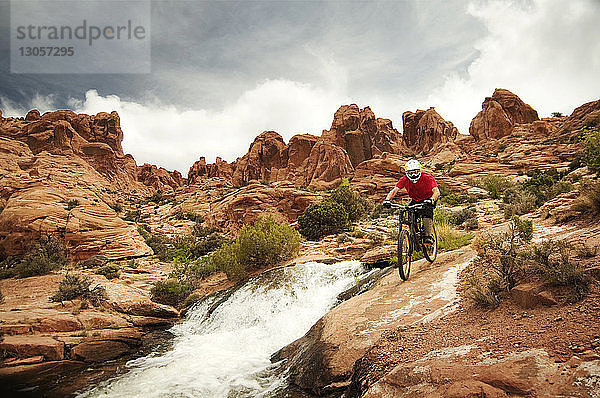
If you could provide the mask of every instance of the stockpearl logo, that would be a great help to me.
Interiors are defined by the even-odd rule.
[[[11,9],[11,73],[150,73],[150,1],[41,1],[13,0],[10,5]]]

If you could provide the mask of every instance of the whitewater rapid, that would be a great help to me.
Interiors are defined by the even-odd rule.
[[[252,279],[234,293],[209,315],[209,311],[216,299],[208,300],[195,306],[184,321],[170,329],[175,336],[172,349],[165,353],[156,353],[127,363],[128,371],[124,374],[101,384],[79,396],[83,398],[102,397],[276,397],[286,385],[286,379],[281,366],[270,362],[270,355],[305,334],[311,326],[335,304],[338,294],[355,284],[357,276],[365,272],[359,261],[346,261],[329,265],[318,263],[309,263],[275,270]]]

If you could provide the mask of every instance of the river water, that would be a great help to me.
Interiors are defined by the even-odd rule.
[[[280,397],[286,385],[286,377],[280,364],[271,364],[270,355],[305,334],[311,326],[335,304],[338,294],[355,284],[357,276],[366,271],[358,261],[346,261],[329,265],[318,263],[308,263],[267,272],[249,281],[209,314],[209,310],[217,299],[211,299],[198,304],[189,312],[185,320],[171,329],[175,337],[172,349],[165,353],[157,353],[131,361],[127,364],[128,372],[103,383],[84,393],[80,397],[246,397]]]

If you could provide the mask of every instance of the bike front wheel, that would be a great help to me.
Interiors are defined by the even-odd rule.
[[[433,230],[433,244],[423,244],[423,252],[425,259],[431,263],[434,262],[437,257],[438,248],[438,244],[437,235],[435,228],[435,225],[432,226]]]
[[[400,278],[405,281],[408,279],[410,273],[412,250],[410,239],[408,232],[404,230],[399,232],[398,241],[398,269]]]

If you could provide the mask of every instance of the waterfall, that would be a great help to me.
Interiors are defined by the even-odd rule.
[[[188,314],[185,320],[171,329],[175,337],[172,349],[165,353],[157,353],[128,362],[128,372],[102,383],[79,397],[141,397],[145,398],[162,397],[276,397],[287,384],[280,364],[271,364],[270,355],[305,334],[310,327],[336,303],[337,295],[354,284],[357,276],[365,271],[359,261],[346,261],[333,264],[311,263],[278,269],[261,275],[249,281],[209,314],[215,299],[207,300],[196,305]]]

